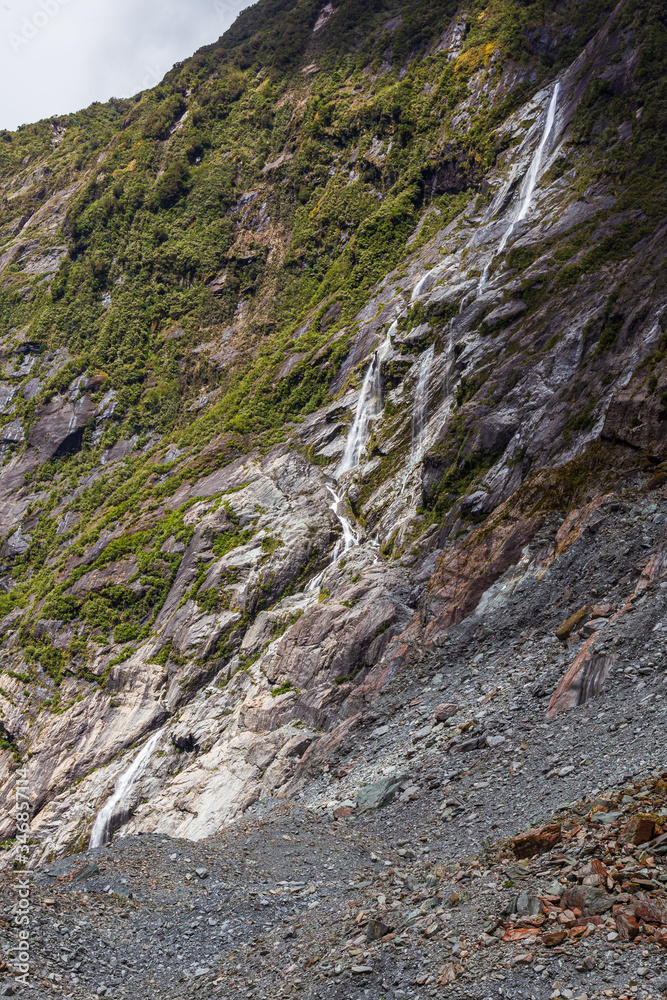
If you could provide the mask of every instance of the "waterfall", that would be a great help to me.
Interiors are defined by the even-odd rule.
[[[454,318],[450,320],[448,331],[447,362],[446,376],[444,382],[444,398],[447,399],[451,393],[453,385],[452,370],[454,363]]]
[[[333,499],[330,508],[343,528],[343,533],[336,543],[334,547],[330,561],[323,570],[310,580],[306,588],[308,592],[318,589],[326,571],[347,551],[359,544],[359,534],[353,527],[351,521],[339,511],[339,507],[343,502],[343,496],[335,491],[331,485],[325,484]]]
[[[348,434],[343,455],[334,475],[336,481],[344,474],[357,466],[366,447],[370,433],[370,424],[380,415],[382,402],[381,395],[381,363],[392,350],[391,335],[396,331],[396,320],[389,328],[383,343],[374,353],[363,381],[353,423]],[[344,499],[343,495],[335,490],[330,484],[325,484],[333,499],[330,508],[343,528],[343,533],[334,547],[330,561],[324,569],[309,581],[306,590],[312,591],[318,588],[326,572],[346,552],[359,544],[359,535],[350,521],[339,509]]]
[[[335,474],[336,479],[357,466],[365,448],[370,434],[370,424],[379,414],[381,407],[381,391],[380,372],[381,364],[391,349],[391,335],[397,324],[393,323],[389,329],[384,342],[374,354],[363,381],[353,423],[348,434],[343,455]]]
[[[512,234],[517,223],[523,221],[529,211],[542,163],[544,151],[554,124],[560,85],[557,81],[554,87],[548,108],[545,123],[540,141],[531,160],[529,168],[522,184],[522,196],[518,214],[509,224],[505,230],[495,253],[491,255],[482,272],[478,286],[477,295],[481,294],[488,278],[488,273],[494,258],[503,252]]]
[[[421,358],[419,364],[419,371],[413,406],[411,434],[411,466],[421,459],[424,432],[428,403],[428,391],[431,367],[435,352],[434,345],[431,345]]]
[[[163,733],[162,728],[151,736],[143,746],[127,770],[122,773],[115,783],[114,791],[97,814],[95,819],[90,838],[89,849],[103,846],[109,841],[111,833],[111,824],[114,817],[120,813],[127,812],[129,797],[136,784],[146,769],[154,749]]]

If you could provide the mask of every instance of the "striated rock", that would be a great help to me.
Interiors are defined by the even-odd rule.
[[[546,852],[561,840],[562,833],[560,824],[552,823],[532,829],[513,838],[512,844],[514,853],[517,858],[529,858]]]
[[[563,677],[550,700],[546,717],[551,719],[561,712],[583,704],[600,691],[614,662],[613,655],[601,655],[594,652],[595,635],[592,635],[584,644]]]

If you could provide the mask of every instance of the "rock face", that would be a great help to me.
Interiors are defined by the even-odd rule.
[[[320,46],[336,45],[336,11],[331,8],[275,93],[269,75],[251,83],[272,125],[250,171],[213,141],[246,86],[247,52],[209,86],[184,76],[171,98],[127,108],[104,149],[26,219],[1,230],[0,263],[16,316],[2,336],[0,513],[2,576],[0,839],[12,838],[15,762],[29,759],[35,864],[86,847],[95,818],[151,733],[156,743],[109,829],[201,840],[272,800],[307,797],[323,775],[357,766],[348,749],[370,724],[383,741],[381,706],[388,690],[435,662],[466,628],[465,656],[475,670],[487,618],[512,608],[514,633],[494,658],[494,676],[468,719],[444,666],[436,704],[405,733],[412,756],[437,745],[453,775],[476,753],[504,753],[505,736],[485,726],[485,714],[527,667],[521,643],[540,615],[553,613],[554,667],[529,680],[547,721],[599,699],[625,666],[622,640],[667,578],[664,504],[667,316],[664,271],[665,223],[619,151],[652,113],[639,70],[642,26],[626,24],[618,10],[567,33],[567,60],[535,43],[530,72],[489,36],[463,50],[468,32],[497,31],[453,20],[423,51],[396,41],[399,64],[359,70],[359,107],[352,83],[333,83],[331,101],[316,93]],[[423,790],[401,770],[363,782],[335,819],[419,800]],[[425,128],[433,139],[432,163],[400,116],[404,59],[420,100],[439,94]],[[151,269],[136,232],[109,261],[85,241],[142,211],[137,232],[150,233]],[[49,176],[21,158],[3,184],[3,210]],[[561,836],[555,823],[530,831],[513,844],[518,859],[549,851]],[[146,179],[138,150],[145,140],[172,156]],[[591,885],[576,907],[596,915],[605,901]],[[211,247],[196,227],[213,205],[217,227]],[[315,168],[301,140],[335,150]],[[391,88],[391,114],[373,95],[391,69]],[[336,244],[308,257],[327,226],[336,228]],[[632,119],[610,128],[618,104],[632,108]],[[460,143],[488,132],[484,155]],[[54,309],[52,330],[39,312],[46,294]],[[184,205],[178,236],[163,230]],[[150,317],[132,311],[155,293]],[[81,281],[80,328],[72,274]],[[133,337],[112,349],[122,325]],[[291,223],[281,198],[296,203]],[[425,170],[415,182],[413,153]]]

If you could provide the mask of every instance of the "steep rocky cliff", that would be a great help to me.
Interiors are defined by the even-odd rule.
[[[559,567],[600,507],[633,490],[640,500],[664,483],[667,371],[664,7],[658,0],[462,3],[260,0],[221,40],[172,70],[156,90],[0,135],[0,436],[2,836],[12,861],[14,775],[17,759],[29,758],[36,863],[86,848],[97,813],[110,801],[96,844],[122,829],[200,840],[268,799],[327,796],[315,781],[331,749],[352,739],[386,686],[438,661],[455,627],[483,608],[498,608],[527,581],[553,580],[554,628],[570,614],[612,600],[605,621],[667,572],[663,529],[656,529],[622,584],[613,574],[586,593],[587,549],[573,570],[584,590],[558,588]],[[614,658],[575,630],[576,647],[543,682],[550,696],[574,660],[551,705],[551,715],[597,694]],[[159,734],[127,779],[138,745],[158,729]],[[530,626],[515,607],[517,632]]]

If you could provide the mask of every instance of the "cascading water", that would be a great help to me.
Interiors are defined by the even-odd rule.
[[[366,447],[370,433],[370,425],[381,411],[381,364],[392,349],[391,336],[395,331],[397,325],[395,321],[389,328],[384,342],[373,355],[363,381],[353,423],[348,434],[343,455],[335,473],[335,480],[357,466]],[[326,572],[345,552],[359,544],[359,534],[353,527],[351,521],[339,510],[344,498],[330,484],[326,484],[334,502],[329,506],[343,528],[343,534],[334,547],[331,558],[327,566],[310,581],[306,589],[312,591],[318,588]]]
[[[381,408],[381,393],[380,372],[381,364],[391,349],[391,335],[396,326],[395,322],[390,328],[382,345],[374,354],[363,381],[353,423],[348,434],[342,458],[335,474],[336,479],[358,465],[369,438],[371,422],[378,416]]]
[[[419,371],[413,406],[411,434],[411,465],[415,464],[422,458],[424,432],[428,403],[428,393],[430,374],[435,351],[433,344],[421,357],[419,365]]]
[[[338,510],[343,501],[343,496],[335,491],[331,484],[325,484],[333,499],[333,503],[329,506],[343,528],[343,533],[336,543],[334,547],[330,561],[325,568],[310,581],[306,590],[311,591],[318,589],[326,571],[347,551],[359,544],[359,535],[348,518]]]
[[[91,833],[89,848],[97,848],[105,845],[110,838],[112,820],[120,812],[127,811],[127,802],[134,787],[146,769],[156,745],[163,733],[162,729],[154,733],[143,746],[128,769],[120,775],[115,784],[114,791],[97,814]]]
[[[497,249],[484,266],[477,290],[478,295],[482,292],[486,283],[490,266],[496,256],[502,253],[514,230],[515,226],[525,218],[529,211],[540,170],[545,149],[554,124],[557,106],[560,85],[557,81],[554,87],[548,108],[544,127],[540,141],[531,160],[529,168],[522,185],[522,196],[518,214],[509,224],[504,232]]]

